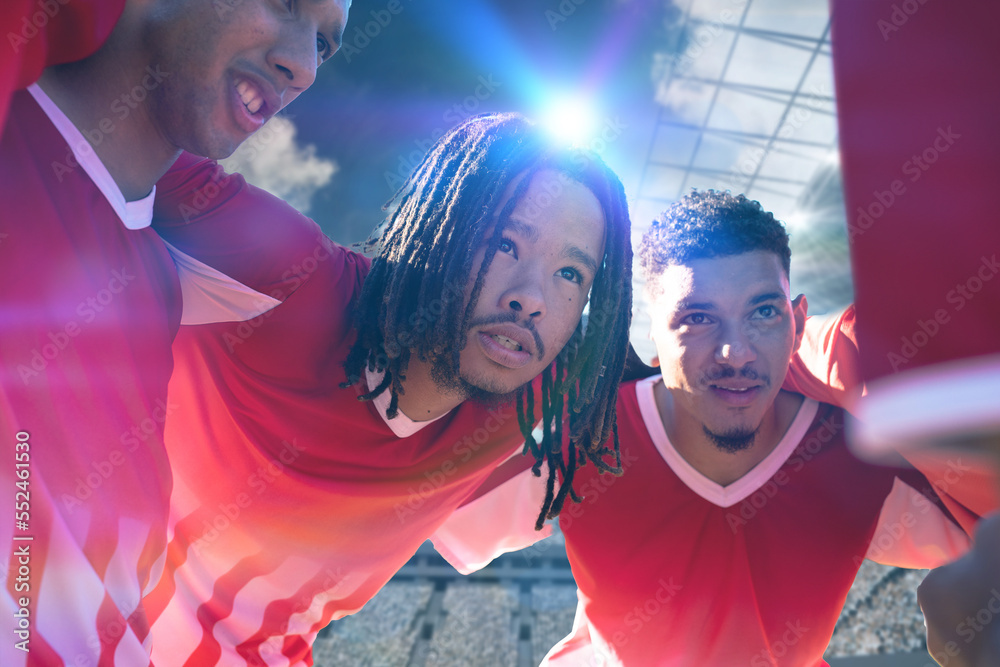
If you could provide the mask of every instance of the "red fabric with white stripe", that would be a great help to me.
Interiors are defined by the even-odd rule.
[[[396,437],[371,403],[358,403],[359,387],[339,388],[345,378],[342,364],[355,337],[350,312],[369,267],[368,260],[329,241],[314,224],[286,204],[215,169],[214,164],[184,157],[158,186],[157,228],[173,246],[284,302],[255,320],[182,327],[174,346],[176,366],[170,387],[170,402],[177,405],[165,433],[174,476],[167,569],[160,586],[149,599],[152,616],[153,655],[157,665],[311,664],[311,643],[324,625],[361,608],[437,527],[523,441],[513,407],[490,410],[466,403],[406,438]],[[228,246],[211,239],[233,239]]]
[[[16,432],[30,434],[30,515],[28,531],[15,526],[13,510],[0,513],[1,567],[7,578],[2,597],[0,664],[22,665],[29,656],[13,647],[12,611],[21,597],[30,598],[30,664],[143,664],[148,663],[146,618],[139,603],[142,592],[158,578],[164,552],[169,489],[169,473],[162,435],[171,362],[170,344],[180,320],[180,295],[176,272],[162,242],[150,228],[129,230],[82,167],[54,172],[52,164],[66,164],[70,148],[28,92],[15,93],[0,147],[0,330],[0,374],[0,434],[3,444],[3,497],[15,500],[14,454]],[[18,589],[18,560],[11,555],[23,542],[12,541],[13,536],[31,535],[29,590]]]
[[[0,36],[3,40],[4,57],[0,69],[0,132],[4,126],[12,91],[24,88],[38,79],[45,67],[82,59],[92,54],[108,37],[124,8],[126,0],[5,0],[0,5]]]

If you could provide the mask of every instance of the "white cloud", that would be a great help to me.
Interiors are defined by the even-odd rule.
[[[338,169],[337,163],[316,156],[316,147],[312,145],[300,146],[295,139],[297,130],[292,120],[276,116],[248,140],[243,143],[232,156],[220,162],[227,171],[241,173],[247,181],[285,200],[303,213],[308,213],[313,194],[329,182]]]

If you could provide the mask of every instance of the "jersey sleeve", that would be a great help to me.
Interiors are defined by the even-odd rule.
[[[156,185],[153,228],[173,249],[229,277],[248,288],[282,301],[301,286],[316,271],[318,264],[334,244],[325,237],[316,223],[279,198],[247,183],[241,175],[228,173],[215,161],[184,153]],[[338,247],[338,254],[347,250]]]
[[[437,550],[459,573],[467,574],[482,569],[499,555],[528,547],[552,535],[552,528],[548,523],[539,531],[534,530],[534,524],[545,495],[545,485],[548,469],[544,464],[540,477],[534,476],[530,469],[535,459],[529,456],[521,456],[520,448],[460,507],[448,519],[430,538]]]
[[[228,174],[214,161],[184,154],[158,183],[152,228],[167,242],[178,268],[184,300],[183,324],[193,325],[185,331],[186,339],[198,338],[215,351],[211,354],[232,355],[261,378],[304,386],[317,382],[322,369],[334,362],[330,355],[350,334],[353,309],[371,261],[337,244],[324,235],[317,224],[280,199],[249,184],[239,174]]]
[[[0,130],[4,128],[11,94],[15,91],[26,87],[37,80],[46,67],[82,59],[94,53],[109,36],[124,8],[126,0],[84,0],[40,2],[36,0],[5,0],[0,6],[0,35],[4,36],[5,50],[0,69]]]
[[[897,477],[882,507],[877,526],[865,558],[882,564],[913,569],[930,569],[938,567],[961,556],[969,549],[971,541],[964,531],[957,525],[935,504],[919,491]]]
[[[852,304],[842,311],[828,316],[807,318],[802,342],[790,364],[783,388],[820,401],[848,409],[866,392],[860,366],[860,358],[855,333],[855,310]]]

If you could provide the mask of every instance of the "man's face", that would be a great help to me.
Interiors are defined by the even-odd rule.
[[[791,358],[800,341],[806,308],[803,297],[789,300],[789,282],[776,253],[755,251],[732,256],[695,260],[668,268],[654,283],[663,291],[651,296],[652,336],[656,346],[664,383],[672,397],[674,426],[686,432],[708,432],[718,446],[733,450],[741,448],[739,437],[753,434],[772,410]]]
[[[509,394],[530,381],[552,362],[572,336],[579,322],[597,271],[603,261],[605,224],[603,212],[597,199],[587,187],[555,171],[544,170],[537,173],[513,211],[502,242],[487,272],[467,334],[466,346],[460,353],[460,377],[465,385],[495,395]],[[474,259],[467,299],[487,249],[482,246]]]
[[[150,50],[150,67],[158,70],[162,82],[150,94],[154,103],[149,106],[153,121],[170,144],[196,154],[214,158],[224,158],[272,116],[312,84],[318,67],[339,48],[351,0],[177,0],[163,2],[149,23],[145,42]]]

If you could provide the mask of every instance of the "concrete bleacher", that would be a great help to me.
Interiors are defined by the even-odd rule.
[[[427,542],[381,592],[361,612],[331,624],[321,632],[314,648],[315,665],[326,667],[534,667],[557,641],[570,631],[576,605],[576,589],[559,533],[528,549],[500,557],[485,569],[467,577],[456,573]],[[916,602],[916,588],[927,571],[894,568],[865,561],[849,594],[826,655],[831,667],[928,667],[934,664],[925,651],[923,619]]]

